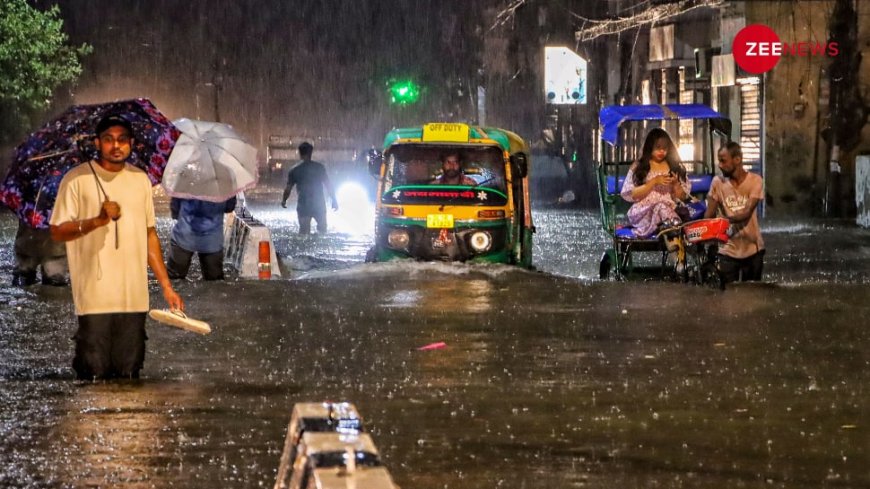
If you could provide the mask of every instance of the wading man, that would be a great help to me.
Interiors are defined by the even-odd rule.
[[[719,248],[719,266],[726,282],[762,280],[763,260],[765,251],[757,216],[757,206],[763,199],[763,181],[759,175],[746,171],[743,166],[741,146],[734,142],[729,142],[718,151],[719,167],[723,176],[714,178],[707,199],[707,207],[705,218],[715,217],[717,213],[730,221],[733,232],[728,242]]]
[[[171,286],[164,263],[156,230],[151,184],[144,171],[126,163],[132,149],[133,133],[130,123],[118,116],[108,116],[97,124],[95,144],[98,150],[98,160],[79,165],[68,172],[62,179],[50,222],[52,239],[66,243],[73,297],[78,323],[73,367],[79,379],[138,378],[145,356],[145,319],[149,308],[148,265],[161,286],[165,300],[172,309],[183,310],[183,301]]]
[[[318,233],[323,234],[327,233],[327,224],[325,198],[323,191],[324,186],[330,195],[333,211],[338,210],[338,205],[334,190],[328,177],[325,168],[321,163],[311,160],[313,146],[306,141],[299,145],[298,151],[302,161],[289,171],[287,182],[282,198],[281,205],[286,208],[286,202],[290,195],[294,186],[298,186],[297,213],[299,225],[299,234],[308,235],[310,231],[312,219],[316,220]]]

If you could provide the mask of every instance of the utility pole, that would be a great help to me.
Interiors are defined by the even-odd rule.
[[[864,126],[870,108],[865,103],[860,92],[858,75],[861,59],[858,36],[858,23],[857,3],[853,0],[837,0],[830,18],[828,42],[837,44],[839,53],[831,58],[831,63],[828,71],[830,82],[830,123],[827,139],[830,155],[826,181],[825,214],[829,217],[843,217],[845,213],[853,208],[843,209],[844,198],[848,193],[848,186],[844,189],[842,183],[841,160],[845,159],[848,166],[853,162],[851,153],[860,143],[860,128]]]

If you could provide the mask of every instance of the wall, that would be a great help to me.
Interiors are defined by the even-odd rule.
[[[777,65],[765,75],[766,186],[767,196],[766,206],[768,216],[799,215],[817,215],[823,211],[830,149],[821,135],[829,116],[826,69],[830,59],[823,56],[782,56]],[[770,26],[779,35],[781,42],[826,42],[833,1],[795,1],[791,2],[746,2],[746,24],[761,23]],[[854,213],[855,155],[870,148],[866,135],[857,149],[840,157],[842,168],[840,180],[842,207],[848,215]],[[867,52],[869,27],[867,21],[859,22],[859,45],[863,47],[866,59],[870,56]],[[870,98],[870,91],[865,87],[870,82],[869,61],[862,64],[862,81],[865,85],[864,96],[865,104]],[[869,8],[858,5],[859,13],[866,20]],[[866,124],[863,133],[868,136]]]

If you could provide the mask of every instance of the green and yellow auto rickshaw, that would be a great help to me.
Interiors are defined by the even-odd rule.
[[[398,258],[409,258],[421,260],[505,263],[531,267],[533,227],[528,183],[529,147],[517,134],[503,129],[473,126],[460,123],[430,123],[419,127],[393,129],[386,135],[382,153],[369,161],[369,170],[378,180],[375,243],[368,256],[368,261],[385,261]],[[463,180],[457,184],[442,184],[443,160],[446,153],[457,154],[462,162]]]

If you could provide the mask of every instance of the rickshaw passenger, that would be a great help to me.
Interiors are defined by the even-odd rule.
[[[467,176],[463,172],[463,164],[459,152],[448,152],[441,155],[442,167],[442,174],[432,182],[432,184],[445,185],[468,185],[472,186],[476,185],[476,181]]]
[[[634,162],[626,175],[621,193],[622,198],[633,204],[627,213],[628,220],[635,229],[635,235],[642,237],[652,235],[662,224],[679,223],[681,219],[676,212],[676,200],[683,200],[688,197],[691,187],[684,169],[681,164],[676,148],[667,132],[660,128],[654,128],[649,133],[644,143],[640,159]]]

